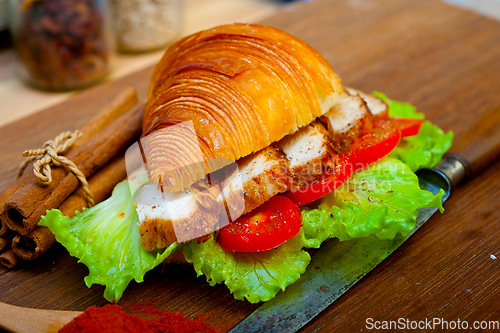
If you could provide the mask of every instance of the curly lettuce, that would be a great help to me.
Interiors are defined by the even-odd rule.
[[[380,239],[393,239],[398,232],[405,237],[414,228],[418,214],[417,209],[428,207],[436,207],[443,211],[441,200],[444,193],[442,189],[437,195],[420,189],[417,177],[406,164],[396,159],[386,157],[380,161],[354,174],[349,180],[336,190],[322,199],[318,208],[313,210],[303,209],[303,227],[307,246],[317,248],[325,240],[332,237],[336,237],[342,241],[354,238],[364,237],[374,234]]]
[[[426,120],[423,124],[418,135],[403,138],[398,146],[391,152],[389,156],[399,159],[408,165],[413,172],[421,168],[432,168],[439,162],[446,151],[451,147],[453,139],[453,132],[450,131],[446,133],[437,126]],[[374,92],[373,95],[380,98],[388,104],[389,112],[390,117],[412,118],[423,119],[425,114],[417,112],[415,107],[408,103],[404,103],[389,99],[387,96],[379,92]]]
[[[256,253],[248,253],[234,252],[222,249],[213,236],[206,242],[199,244],[195,241],[191,241],[184,248],[184,254],[187,261],[193,264],[197,275],[205,275],[208,283],[212,286],[223,281],[236,299],[241,300],[246,299],[253,304],[262,301],[266,301],[274,297],[280,290],[284,290],[289,285],[295,282],[306,269],[311,259],[309,254],[301,248],[306,244],[302,230],[299,235],[289,240],[275,249]]]
[[[415,171],[422,168],[432,168],[441,160],[443,155],[451,147],[453,139],[453,134],[450,130],[447,134],[437,126],[428,121],[424,121],[422,126],[418,135],[403,138],[398,146],[391,152],[389,156],[399,159],[408,165],[412,171]]]
[[[134,182],[124,181],[116,186],[110,198],[89,209],[85,209],[72,218],[65,216],[57,209],[50,210],[41,219],[38,225],[47,226],[55,236],[57,241],[63,245],[72,256],[79,258],[79,262],[85,264],[89,270],[89,275],[83,279],[89,288],[94,284],[100,284],[105,286],[104,297],[109,301],[118,301],[132,279],[139,283],[143,281],[145,273],[162,263],[169,255],[179,249],[180,245],[174,243],[165,249],[155,252],[147,252],[140,244],[140,237],[137,225],[138,219],[131,193],[138,187]]]

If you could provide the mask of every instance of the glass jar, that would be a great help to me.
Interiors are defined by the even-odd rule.
[[[118,50],[122,52],[144,52],[164,48],[178,38],[182,23],[182,0],[111,0],[112,10],[114,21],[114,26]]]
[[[10,0],[11,16],[10,27],[21,64],[20,73],[23,80],[29,84],[42,89],[57,91],[79,89],[97,83],[109,74],[114,56],[115,45],[111,29],[110,18],[105,0]]]

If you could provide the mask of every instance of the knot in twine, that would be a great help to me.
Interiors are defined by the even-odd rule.
[[[42,149],[28,150],[21,154],[27,159],[19,166],[17,178],[21,177],[28,164],[34,161],[33,170],[36,177],[45,185],[50,184],[52,180],[50,163],[55,166],[66,165],[82,184],[83,189],[86,194],[87,203],[89,207],[95,206],[94,199],[85,176],[72,161],[61,155],[66,153],[78,138],[82,136],[78,130],[73,133],[69,131],[61,133],[53,140],[46,141]]]

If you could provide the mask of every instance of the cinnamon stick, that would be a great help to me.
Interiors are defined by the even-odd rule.
[[[96,172],[93,176],[89,178],[89,186],[94,195],[95,202],[98,203],[106,199],[110,196],[115,185],[126,178],[127,174],[125,162],[125,153],[123,152],[114,158],[107,164]],[[30,234],[24,237],[17,235],[12,242],[12,248],[19,257],[25,260],[32,260],[38,258],[50,248],[56,241],[54,236],[47,227],[41,226],[37,226]],[[81,211],[86,204],[86,195],[81,187],[60,205],[59,209],[63,215],[73,217],[77,211]]]
[[[15,254],[11,247],[0,254],[0,263],[6,267],[8,268],[12,268],[16,266],[17,265],[19,261],[19,257]]]
[[[24,236],[27,235],[35,229],[41,216],[45,214],[46,210],[59,206],[80,184],[77,178],[73,173],[68,173],[63,167],[53,167],[52,172],[52,182],[46,186],[41,186],[38,181],[32,181],[17,192],[7,201],[1,215],[2,220],[12,229]],[[99,168],[104,165],[119,152],[127,147],[140,137],[144,106],[142,102],[127,112],[102,131],[95,135],[82,145],[65,156],[74,162],[78,168],[87,178]]]
[[[127,87],[116,96],[109,105],[104,108],[87,123],[81,130],[81,137],[77,140],[75,142],[68,152],[68,153],[80,146],[93,136],[108,126],[115,120],[122,115],[132,107],[138,103],[138,99],[136,91],[132,87]],[[8,229],[8,225],[5,220],[4,215],[4,210],[5,204],[9,199],[13,195],[29,183],[38,181],[37,180],[30,168],[25,170],[24,174],[1,192],[0,195],[0,236],[4,235]]]
[[[2,251],[6,248],[12,243],[12,239],[8,237],[0,237],[0,251]]]
[[[23,237],[19,233],[13,238],[12,243],[12,249],[17,256],[24,260],[32,260],[38,258],[42,254],[46,252],[50,247],[54,245],[56,241],[55,237],[47,227],[39,226],[28,236]]]
[[[0,237],[4,236],[10,229],[9,229],[7,225],[0,220]]]
[[[32,170],[32,166],[31,166],[25,170],[25,175],[15,181],[9,186],[3,190],[0,194],[0,207],[3,207],[8,199],[16,192],[27,184],[30,180],[35,179]],[[6,223],[4,223],[1,217],[1,212],[2,208],[0,208],[0,236],[4,236],[9,230],[9,228]]]

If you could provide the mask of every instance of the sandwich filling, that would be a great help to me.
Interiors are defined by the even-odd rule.
[[[362,134],[371,131],[374,116],[367,103],[359,94],[363,95],[366,99],[371,100],[368,96],[353,90],[340,95],[338,101],[324,116],[323,123],[317,120],[263,149],[236,161],[239,172],[237,179],[223,184],[215,179],[217,174],[224,174],[224,169],[209,175],[187,190],[181,191],[170,191],[157,184],[146,185],[137,198],[137,206],[141,244],[149,251],[166,247],[175,242],[184,242],[207,235],[235,220],[235,214],[228,219],[225,209],[228,205],[222,193],[224,188],[234,197],[239,197],[244,201],[237,204],[234,200],[228,207],[245,206],[236,217],[249,212],[263,204],[275,195],[288,191],[307,187],[322,180],[333,174],[339,161],[339,152],[346,149],[351,141],[358,139]],[[379,115],[385,103],[374,96],[370,104]],[[226,223],[218,223],[221,216]],[[206,205],[200,200],[205,197]],[[204,192],[200,192],[200,187],[204,187]]]

